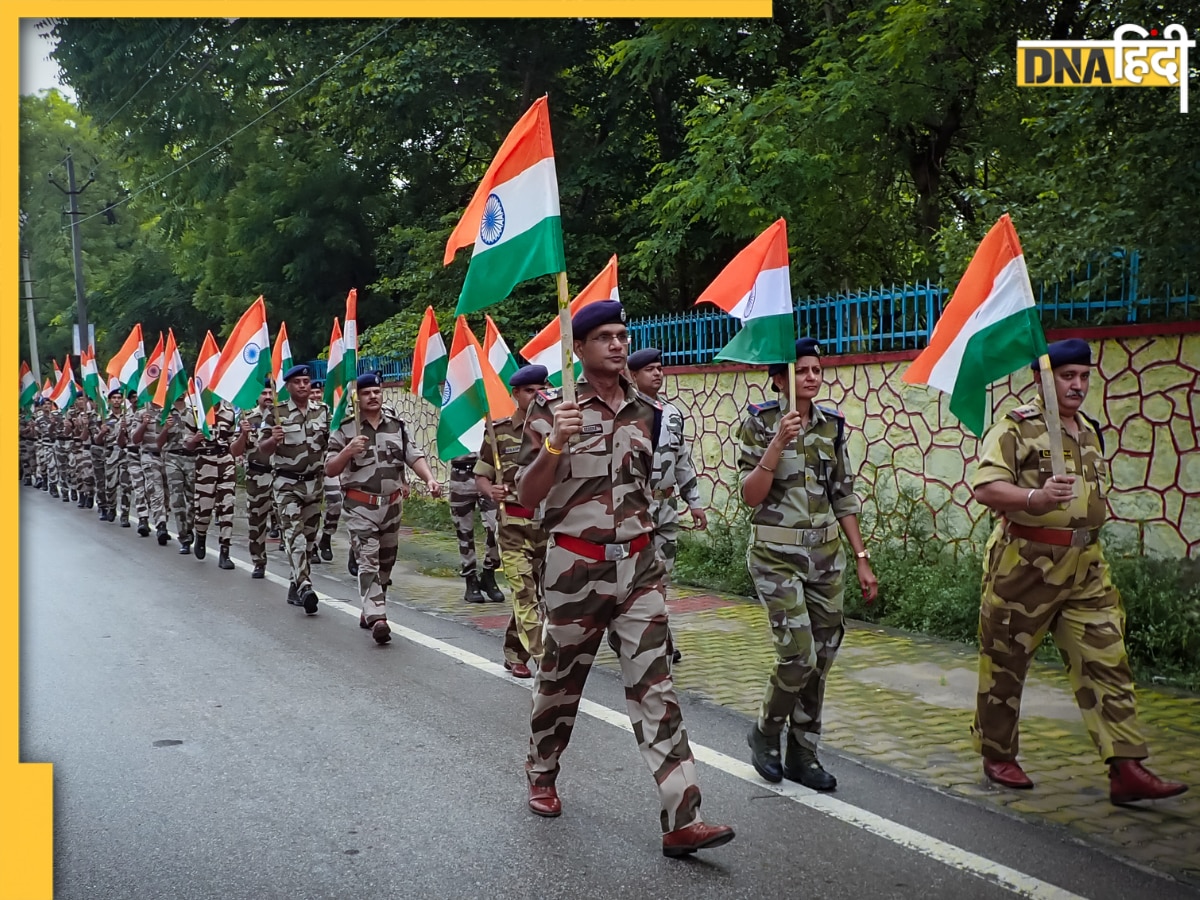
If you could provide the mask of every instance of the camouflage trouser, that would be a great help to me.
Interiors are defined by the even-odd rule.
[[[518,663],[527,665],[532,658],[522,641],[515,616],[511,614],[505,632],[502,651],[504,659],[510,666]]]
[[[972,731],[976,750],[989,759],[1015,760],[1019,748],[1018,725],[1022,690],[1031,658],[1049,632],[1063,658],[1084,723],[1103,761],[1114,757],[1141,759],[1149,755],[1138,723],[1133,680],[1124,643],[1125,613],[1098,543],[1085,548],[1061,547],[1008,537],[999,527],[991,536],[986,551],[980,619],[979,689],[976,715]]]
[[[73,458],[79,491],[86,495],[94,494],[96,487],[96,478],[92,463],[92,457],[90,444],[79,441],[72,445],[73,449]]]
[[[167,482],[170,495],[170,507],[175,519],[177,530],[177,536],[181,542],[190,541],[194,530],[195,508],[195,488],[196,458],[168,451],[165,456]]]
[[[660,797],[662,831],[672,831],[702,820],[699,814],[701,797],[692,754],[670,673],[662,564],[650,547],[620,561],[596,562],[556,546],[552,537],[546,554],[544,653],[533,684],[530,749],[525,768],[532,785],[553,785],[559,772],[559,760],[570,738],[584,685],[606,628],[616,634],[629,716],[644,760],[656,780]]]
[[[322,533],[331,536],[336,534],[337,528],[344,509],[344,504],[340,478],[326,476],[323,482],[324,500],[325,506]]]
[[[39,478],[47,485],[55,480],[56,475],[54,465],[52,444],[48,442],[39,440],[37,446],[37,470]]]
[[[675,498],[671,497],[658,502],[654,509],[653,521],[655,521],[654,546],[665,566],[668,577],[673,572],[676,556],[680,517]]]
[[[284,546],[289,558],[292,582],[298,590],[311,586],[308,551],[309,546],[314,544],[320,521],[321,483],[320,475],[307,480],[298,480],[277,474],[273,483],[274,499],[280,520]]]
[[[201,455],[196,458],[195,479],[195,519],[194,526],[196,534],[207,534],[215,511],[220,547],[228,547],[231,542],[233,526],[234,496],[236,485],[235,460],[229,453],[216,456]]]
[[[73,447],[71,443],[63,438],[55,441],[53,449],[58,488],[60,493],[77,489],[72,455]]]
[[[351,499],[345,503],[345,520],[355,546],[358,563],[358,585],[363,613],[368,623],[380,618],[386,618],[386,590],[397,555],[398,537],[402,508],[401,500],[379,507],[373,507]]]
[[[135,518],[139,520],[149,518],[149,505],[145,482],[141,451],[136,445],[125,447],[126,461],[126,468],[129,476],[130,486],[130,494]]]
[[[91,460],[92,483],[96,494],[96,505],[102,509],[108,509],[111,504],[108,498],[108,474],[105,468],[105,460],[108,455],[108,447],[93,445],[87,449]]]
[[[256,565],[265,565],[267,561],[266,544],[266,536],[274,511],[274,501],[273,490],[274,476],[270,471],[264,472],[254,471],[248,465],[245,471],[245,480],[249,549],[252,563]]]
[[[28,439],[22,438],[19,441],[19,455],[20,473],[23,478],[28,478],[32,479],[34,467],[33,463],[32,454],[33,449]]]
[[[141,455],[142,480],[148,518],[153,527],[166,526],[167,520],[166,488],[164,463],[162,456],[150,451],[142,450]]]
[[[486,531],[486,551],[484,567],[491,570],[499,568],[501,563],[497,535],[497,509],[495,503],[488,499],[481,497],[476,487],[474,474],[471,470],[452,465],[449,486],[449,504],[458,539],[462,577],[477,575],[478,564],[475,545],[474,514],[478,506]]]
[[[127,453],[125,449],[113,444],[108,450],[108,454],[105,465],[106,485],[106,495],[109,508],[117,511],[123,516],[128,516],[130,505],[130,491],[131,487]]]
[[[751,543],[747,556],[749,572],[769,618],[776,659],[760,708],[757,725],[763,735],[778,735],[790,718],[789,740],[816,749],[821,731],[821,717],[827,676],[845,633],[843,615],[845,556],[838,538],[822,546],[807,548],[760,542]]]
[[[530,658],[540,660],[542,653],[542,635],[543,617],[541,608],[544,592],[543,573],[548,536],[541,527],[528,520],[509,516],[507,525],[501,525],[499,537],[504,572],[513,589],[512,598],[513,616],[509,626],[517,635],[524,654],[519,661],[524,662]]]

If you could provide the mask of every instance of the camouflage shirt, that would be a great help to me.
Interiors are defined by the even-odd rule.
[[[854,476],[850,468],[844,439],[837,441],[840,413],[813,405],[808,428],[801,431],[793,445],[781,452],[769,491],[764,501],[750,511],[753,524],[797,529],[822,528],[835,524],[837,519],[860,512],[862,506],[854,491]],[[777,400],[760,404],[751,404],[740,428],[738,466],[741,486],[762,459],[786,410]]]
[[[212,407],[213,420],[209,427],[210,437],[202,440],[197,450],[198,454],[206,456],[223,455],[228,453],[229,447],[236,435],[234,411],[231,405],[223,401],[218,401],[216,406]]]
[[[260,448],[265,432],[264,427],[269,430],[274,421],[274,414],[272,409],[269,405],[265,410],[258,406],[244,412],[243,416],[249,427],[246,443],[245,457],[248,462],[260,466],[269,468],[271,464],[271,455],[263,453]]]
[[[343,489],[352,489],[379,496],[385,496],[398,492],[406,481],[405,465],[413,466],[416,461],[425,457],[423,449],[412,441],[402,420],[396,416],[381,411],[379,428],[374,427],[364,418],[357,426],[353,418],[346,419],[329,437],[326,460],[330,460],[343,450],[361,430],[362,435],[368,438],[368,446],[362,453],[352,457],[339,477]]]
[[[691,450],[684,433],[684,417],[677,407],[668,402],[658,401],[662,408],[662,421],[658,443],[654,457],[652,483],[656,499],[652,505],[651,514],[657,521],[658,509],[662,502],[670,500],[677,496],[681,497],[688,507],[698,507],[700,503],[697,474],[691,457]]]
[[[978,466],[971,484],[973,489],[992,482],[1005,481],[1027,490],[1042,487],[1052,474],[1049,437],[1044,408],[1040,400],[1034,403],[1014,409],[993,425],[985,435],[980,450]],[[1075,421],[1080,433],[1077,440],[1064,429],[1062,435],[1066,473],[1078,477],[1076,495],[1065,509],[1053,509],[1039,516],[1021,509],[1003,514],[1013,523],[1035,527],[1064,528],[1097,528],[1104,524],[1106,512],[1105,496],[1110,486],[1110,478],[1096,427],[1082,415],[1076,415]]]
[[[497,446],[500,453],[499,474],[490,439],[485,439],[474,468],[474,475],[488,478],[494,484],[502,484],[507,488],[506,500],[515,503],[517,499],[516,486],[517,464],[522,446],[526,414],[517,409],[511,418],[497,420],[493,423]]]
[[[185,406],[180,409],[174,409],[169,413],[165,423],[161,427],[168,431],[168,436],[163,448],[165,452],[190,454],[194,453],[185,446],[184,441],[199,430],[196,422],[194,413],[191,408]]]
[[[303,411],[296,404],[294,399],[290,399],[285,403],[279,405],[280,424],[283,430],[283,439],[277,443],[271,458],[271,464],[277,472],[297,474],[309,474],[319,472],[323,465],[329,437],[329,411],[323,404],[309,403]]]
[[[140,446],[143,451],[159,452],[156,443],[160,428],[159,421],[162,411],[157,405],[147,404],[139,409],[134,420],[134,428],[140,427],[143,414],[149,414],[149,421],[146,425]]]
[[[620,379],[626,395],[616,412],[601,400],[584,376],[577,382],[577,400],[583,416],[582,432],[557,459],[556,476],[543,505],[543,526],[548,532],[568,535],[598,544],[624,543],[654,530],[650,513],[654,431],[659,412],[658,405],[637,392],[625,378]],[[562,398],[557,391],[539,393],[527,412],[523,441],[518,463],[523,470],[535,460],[553,426],[553,411]],[[519,484],[523,471],[516,476]]]

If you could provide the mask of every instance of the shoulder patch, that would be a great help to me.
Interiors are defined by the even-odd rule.
[[[558,400],[561,398],[561,390],[552,388],[545,390],[539,390],[537,394],[537,400],[542,406]]]
[[[837,410],[833,408],[822,406],[816,406],[823,414],[839,419],[844,419],[844,415]]]
[[[750,403],[747,408],[750,415],[758,415],[765,411],[778,409],[780,405],[778,400],[769,400],[759,404]]]
[[[493,425],[506,425],[512,422],[512,417],[504,417],[506,418],[497,419],[493,420]]]
[[[1042,414],[1040,409],[1034,404],[1028,404],[1009,411],[1006,416],[1014,421],[1021,422],[1031,418],[1039,417]]]

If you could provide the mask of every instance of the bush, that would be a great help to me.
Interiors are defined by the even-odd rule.
[[[1200,690],[1200,561],[1159,559],[1131,556],[1116,556],[1109,559],[1114,581],[1121,593],[1127,615],[1126,643],[1131,662],[1139,678],[1168,682]]]
[[[401,524],[435,532],[454,534],[455,529],[447,501],[414,492],[403,504]]]

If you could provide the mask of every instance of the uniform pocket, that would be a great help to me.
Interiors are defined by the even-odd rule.
[[[303,444],[305,440],[305,432],[303,426],[299,425],[282,425],[283,437],[283,443],[292,446],[297,446]]]

